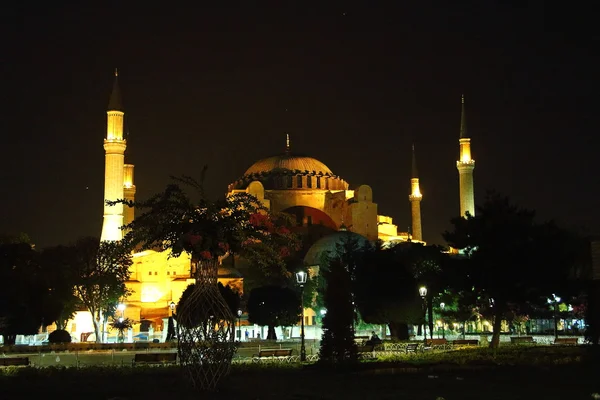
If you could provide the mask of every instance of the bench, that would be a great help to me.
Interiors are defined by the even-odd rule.
[[[405,353],[407,354],[412,353],[416,353],[419,347],[419,343],[408,343],[405,348]]]
[[[450,346],[447,339],[428,339],[425,341],[425,345],[424,350],[437,349],[446,349]]]
[[[153,364],[158,364],[162,365],[169,364],[175,364],[177,361],[177,353],[136,353],[132,362],[132,366],[135,366],[137,364],[146,364],[144,365]]]
[[[266,349],[258,351],[260,352],[252,356],[252,362],[259,362],[264,360],[286,362],[291,362],[293,359],[292,355],[293,349]]]
[[[11,357],[7,358],[0,358],[0,366],[28,366],[30,362],[28,357]]]
[[[461,346],[465,345],[470,346],[472,345],[477,346],[479,345],[479,340],[473,339],[458,339],[451,342],[453,346]]]
[[[578,343],[578,338],[574,337],[566,337],[562,338],[555,338],[554,343],[554,345],[577,345]]]
[[[535,342],[532,336],[523,336],[519,337],[510,337],[511,341],[511,344],[531,344],[535,343]]]
[[[375,345],[371,344],[365,344],[363,345],[357,345],[357,354],[359,358],[375,358],[374,352],[375,348]]]

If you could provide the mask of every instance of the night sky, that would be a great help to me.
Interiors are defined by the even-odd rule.
[[[424,240],[443,244],[441,232],[449,227],[449,219],[459,214],[457,161],[461,94],[465,94],[475,169],[476,204],[481,202],[486,189],[496,189],[521,205],[536,210],[541,219],[555,218],[565,226],[600,231],[599,125],[598,120],[598,32],[591,10],[566,8],[547,9],[542,2],[421,2],[412,7],[310,6],[324,2],[298,2],[286,8],[226,7],[182,9],[173,1],[152,9],[151,1],[129,6],[105,1],[96,9],[57,3],[33,9],[13,4],[2,11],[2,151],[0,174],[2,184],[0,233],[27,232],[38,247],[68,243],[83,235],[100,236],[103,208],[104,151],[102,145],[106,130],[106,109],[112,85],[114,67],[118,67],[129,135],[126,162],[134,164],[138,200],[162,190],[172,174],[198,176],[205,163],[209,167],[206,185],[209,196],[216,198],[257,159],[284,152],[286,132],[291,134],[292,150],[319,159],[353,186],[370,184],[380,214],[392,216],[402,232],[410,225],[409,185],[411,143],[415,143],[421,181]]]

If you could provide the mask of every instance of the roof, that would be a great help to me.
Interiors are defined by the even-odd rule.
[[[107,109],[109,111],[123,111],[123,109],[120,90],[118,82],[118,76],[115,70],[115,77],[112,90]]]
[[[289,153],[268,157],[255,162],[250,168],[248,168],[244,175],[258,174],[262,173],[271,172],[277,170],[283,170],[307,172],[325,175],[333,175],[333,172],[322,162],[314,158],[307,156]]]

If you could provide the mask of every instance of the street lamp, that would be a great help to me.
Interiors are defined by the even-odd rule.
[[[548,299],[548,303],[552,305],[553,303],[554,307],[554,333],[555,339],[558,338],[558,315],[559,307],[558,307],[561,300],[562,299],[554,294],[552,295],[554,299]]]
[[[241,318],[243,311],[240,309],[237,310],[238,322],[238,327],[239,337],[240,343],[242,338],[241,327]]]
[[[301,290],[301,308],[302,312],[301,327],[301,346],[300,359],[302,362],[306,361],[305,335],[304,328],[304,311],[303,298],[304,286],[307,280],[307,273],[303,271],[296,272],[296,278],[297,282],[300,286]]]
[[[124,303],[119,303],[117,307],[117,308],[121,313],[121,318],[124,318],[124,311],[126,307]]]
[[[443,315],[443,311],[445,307],[445,303],[443,302],[440,303],[440,307],[441,313],[440,311],[441,317],[440,319],[442,323],[442,338],[445,339],[445,329]]]
[[[176,305],[173,301],[169,304],[169,307],[171,311],[171,318],[174,314],[174,312]]]
[[[427,299],[426,297],[427,293],[427,289],[424,285],[419,288],[419,294],[422,298],[424,302],[424,317],[423,332],[424,340],[425,344],[427,342],[426,331],[426,325],[427,303]]]

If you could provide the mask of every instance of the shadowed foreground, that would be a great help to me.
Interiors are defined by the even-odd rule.
[[[374,362],[365,362],[343,370],[334,370],[316,365],[272,364],[236,364],[218,393],[199,395],[183,380],[178,367],[90,367],[81,369],[69,368],[20,368],[4,369],[0,375],[0,399],[59,398],[140,400],[189,399],[259,399],[263,400],[300,399],[439,399],[544,399],[592,399],[592,393],[600,393],[596,357],[589,358],[579,349],[552,349],[517,348],[495,353],[484,350],[451,352],[435,355]]]

